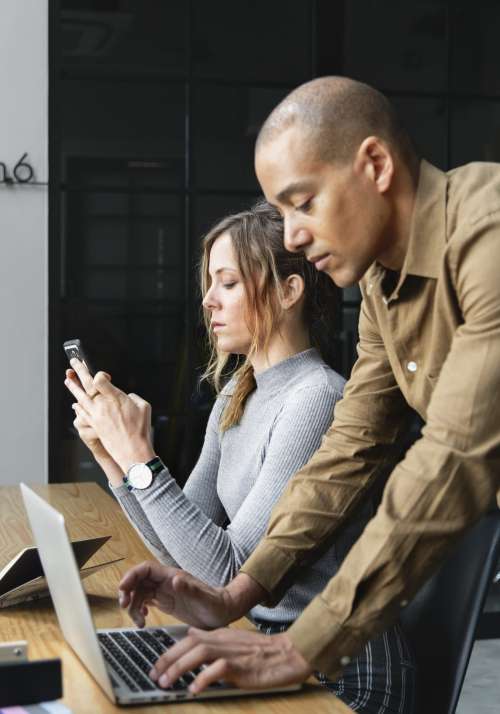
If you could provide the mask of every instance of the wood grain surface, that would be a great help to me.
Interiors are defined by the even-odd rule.
[[[84,582],[96,628],[131,626],[127,612],[117,606],[117,585],[123,573],[132,565],[152,557],[112,497],[95,483],[72,483],[32,487],[35,491],[63,513],[70,538],[75,539],[111,535],[111,539],[88,561],[89,566],[123,556],[125,560],[88,577]],[[64,703],[76,714],[104,714],[121,710],[110,702],[71,649],[62,638],[50,599],[39,601],[0,610],[0,642],[24,639],[29,642],[29,659],[61,657],[63,665]],[[351,710],[312,680],[301,692],[285,695],[270,695],[209,701],[134,707],[132,712],[154,714],[164,713],[167,706],[169,714],[216,714],[258,713],[273,714],[348,714]],[[34,544],[25,512],[19,486],[0,487],[0,570],[24,547]],[[148,625],[176,623],[173,618],[153,609],[148,616]],[[252,625],[245,619],[234,625],[251,629]]]

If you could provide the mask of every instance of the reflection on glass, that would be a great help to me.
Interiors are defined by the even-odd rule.
[[[109,70],[129,70],[133,72],[184,71],[186,64],[186,28],[188,4],[183,2],[160,2],[152,0],[61,0],[60,22],[62,57],[65,66],[96,67]]]
[[[356,347],[358,340],[358,332],[359,308],[349,307],[342,307],[342,330],[340,334],[340,339],[342,355],[342,364],[344,376],[348,376],[357,357]]]
[[[213,194],[204,196],[202,195],[198,196],[194,204],[193,229],[193,238],[192,243],[194,252],[199,251],[199,247],[203,236],[217,222],[229,214],[236,213],[246,209],[252,205],[262,194],[256,192],[255,195],[248,194],[236,195]]]
[[[500,101],[458,101],[452,104],[452,127],[451,131],[452,143],[452,168],[472,161],[500,161]]]
[[[198,188],[208,188],[224,190],[230,189],[253,190],[259,191],[254,171],[254,145],[259,128],[271,111],[288,92],[284,89],[280,90],[264,88],[231,87],[211,85],[201,85],[196,88],[193,117],[195,182]]]
[[[184,95],[182,86],[123,82],[73,80],[61,82],[61,165],[63,181],[66,177],[66,162],[73,157],[78,157],[80,178],[86,185],[98,179],[101,185],[120,185],[124,178],[133,183],[136,177],[144,185],[154,185],[182,186],[184,179]],[[100,164],[98,173],[95,167]]]
[[[445,171],[447,167],[447,111],[445,99],[430,99],[416,96],[417,97],[398,97],[391,99],[403,123],[415,144],[418,152],[421,156]]]
[[[478,0],[472,3],[460,1],[451,4],[450,12],[451,18],[451,35],[453,42],[452,65],[452,89],[462,92],[493,94],[500,94],[500,76],[498,70],[500,59],[499,31],[500,23],[500,4],[494,0]]]
[[[251,0],[238,0],[218,0],[214,2],[199,0],[193,4],[194,18],[193,57],[194,72],[207,76],[230,78],[238,80],[294,81],[299,83],[311,77],[311,15],[313,3],[309,0],[291,3],[287,0]]]
[[[384,89],[402,90],[441,91],[446,89],[446,63],[447,59],[446,38],[446,0],[413,0],[410,4],[396,0],[386,0],[382,3],[377,0],[351,0],[345,3],[344,74]]]

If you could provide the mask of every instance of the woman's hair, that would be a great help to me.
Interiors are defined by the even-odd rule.
[[[328,361],[326,353],[331,346],[332,325],[337,304],[337,291],[330,278],[317,270],[301,253],[291,253],[284,248],[283,237],[283,221],[277,210],[265,201],[260,201],[251,208],[226,217],[216,224],[203,238],[200,273],[202,296],[205,296],[210,286],[209,263],[211,248],[218,237],[226,233],[230,235],[247,298],[247,312],[245,316],[252,338],[249,353],[229,372],[223,372],[231,355],[218,349],[216,339],[210,326],[210,313],[204,308],[204,319],[210,345],[210,359],[202,378],[210,381],[219,393],[226,378],[233,375],[235,384],[222,416],[220,426],[223,431],[238,423],[243,413],[246,399],[256,386],[253,369],[250,360],[257,350],[266,350],[273,334],[279,327],[282,311],[283,281],[293,273],[302,276],[304,283],[302,318],[309,331],[311,343],[316,346]]]

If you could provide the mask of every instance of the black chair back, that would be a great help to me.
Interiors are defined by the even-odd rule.
[[[417,714],[454,714],[457,704],[474,642],[477,626],[488,590],[493,578],[498,559],[500,544],[500,510],[486,514],[472,529],[467,532],[438,572],[423,586],[412,601],[401,613],[402,626],[414,648],[418,667],[417,690]]]

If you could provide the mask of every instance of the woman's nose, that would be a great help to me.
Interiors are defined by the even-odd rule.
[[[202,301],[202,304],[204,308],[209,309],[209,310],[214,308],[216,303],[213,289],[211,288],[210,288],[205,295],[205,296]]]

